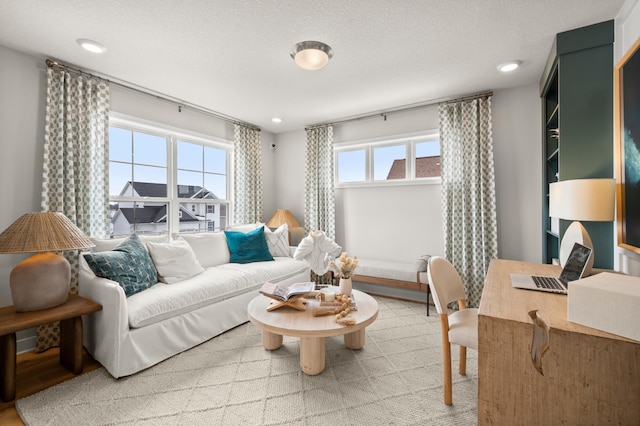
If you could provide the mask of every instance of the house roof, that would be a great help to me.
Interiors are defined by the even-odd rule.
[[[129,181],[126,185],[132,185],[135,191],[139,196],[146,197],[167,197],[167,185],[163,183],[133,182]],[[217,196],[207,189],[197,185],[178,185],[178,198],[185,198],[210,199],[217,199]]]
[[[162,205],[160,206],[148,206],[132,208],[119,208],[120,211],[125,217],[130,224],[137,223],[162,223],[166,222],[166,205]],[[179,219],[180,223],[199,221],[191,212],[181,206],[182,215]]]
[[[119,210],[125,217],[130,224],[135,223],[157,223],[162,216],[161,213],[162,209],[166,212],[166,206],[145,206],[147,207],[127,208],[120,208]]]
[[[134,190],[138,195],[146,197],[167,197],[167,185],[165,184],[154,183],[142,182],[133,182],[129,181],[128,184],[132,185]]]
[[[427,157],[420,157],[416,158],[416,176],[421,177],[431,177],[440,176],[441,174],[440,156],[429,156]],[[395,179],[405,179],[406,159],[398,159],[393,162],[386,179],[388,180]]]

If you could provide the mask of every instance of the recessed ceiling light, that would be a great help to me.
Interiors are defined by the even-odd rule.
[[[282,121],[282,119],[278,117],[274,117],[270,120],[274,123],[281,123]]]
[[[522,63],[523,62],[519,60],[515,60],[513,61],[508,62],[498,65],[497,69],[502,72],[509,72],[514,70],[518,68]]]
[[[106,47],[103,45],[95,41],[81,38],[76,40],[79,45],[84,49],[90,52],[95,53],[103,53],[106,51]]]

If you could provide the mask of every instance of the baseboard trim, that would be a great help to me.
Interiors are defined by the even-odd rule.
[[[34,334],[28,336],[22,337],[16,341],[16,348],[17,354],[19,354],[33,351],[36,347],[36,335]]]

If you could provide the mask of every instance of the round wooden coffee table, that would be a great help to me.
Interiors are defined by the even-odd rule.
[[[358,309],[350,313],[348,317],[356,320],[356,324],[351,326],[342,325],[335,322],[335,315],[315,317],[311,313],[320,306],[318,301],[314,299],[306,299],[307,305],[306,311],[299,311],[286,306],[273,311],[266,311],[273,299],[261,295],[257,296],[248,305],[249,320],[262,330],[262,345],[269,350],[275,350],[282,346],[283,335],[300,338],[300,364],[302,371],[308,375],[318,375],[325,369],[325,337],[344,335],[345,347],[352,349],[361,349],[365,343],[365,328],[375,320],[378,314],[378,305],[375,299],[367,294],[353,289],[354,298]]]

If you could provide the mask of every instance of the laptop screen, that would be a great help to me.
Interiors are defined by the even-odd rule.
[[[578,243],[575,243],[560,276],[560,280],[564,283],[580,279],[591,254],[592,250],[591,248],[584,246]]]

